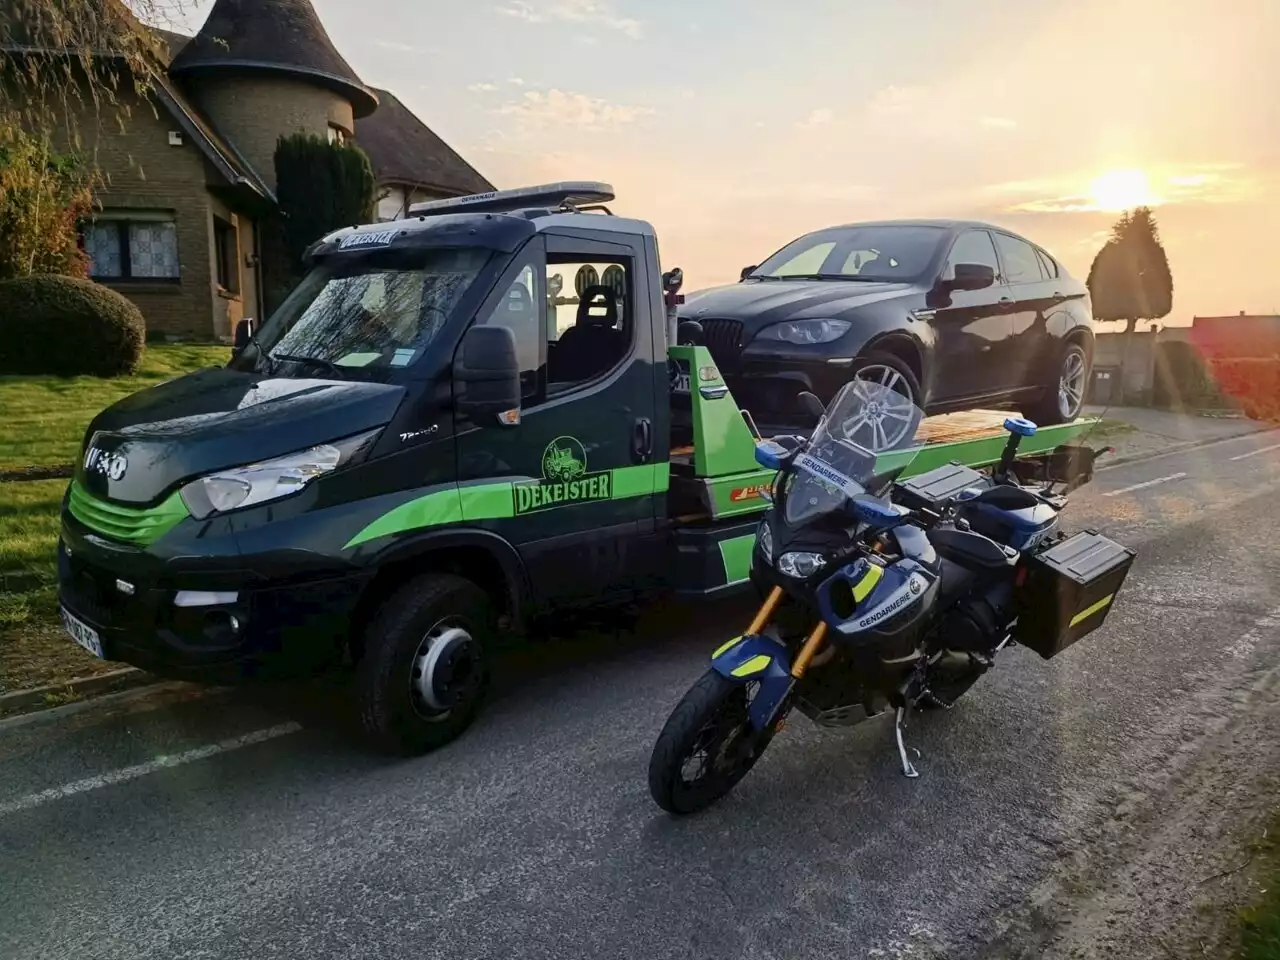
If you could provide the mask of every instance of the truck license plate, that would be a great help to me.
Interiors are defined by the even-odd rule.
[[[64,627],[73,640],[89,652],[100,659],[104,658],[101,641],[97,631],[85,624],[62,607],[60,612]]]

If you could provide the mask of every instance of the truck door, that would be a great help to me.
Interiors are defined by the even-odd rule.
[[[627,238],[542,235],[531,242],[513,263],[477,316],[476,323],[501,323],[515,332],[522,369],[523,399],[519,425],[460,424],[457,449],[461,484],[510,482],[511,515],[486,523],[517,547],[531,579],[535,598],[541,602],[596,597],[608,590],[627,587],[638,571],[633,555],[643,537],[653,534],[660,498],[665,495],[665,456],[654,456],[654,353],[643,247]]]

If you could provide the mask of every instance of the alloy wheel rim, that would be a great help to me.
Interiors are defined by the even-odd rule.
[[[910,384],[898,370],[886,365],[876,364],[859,369],[852,382],[855,395],[863,404],[859,413],[845,421],[842,427],[845,436],[875,453],[893,449],[903,442],[914,429],[917,404]],[[865,443],[858,437],[859,433],[870,441]]]
[[[1059,382],[1058,392],[1059,412],[1063,417],[1070,418],[1077,414],[1083,400],[1085,372],[1083,358],[1076,351],[1070,351],[1064,361]]]

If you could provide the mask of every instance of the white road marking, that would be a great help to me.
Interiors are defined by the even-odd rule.
[[[1252,628],[1235,640],[1228,648],[1228,653],[1234,658],[1242,658],[1251,653],[1262,640],[1275,635],[1276,628],[1280,626],[1280,608],[1276,608],[1255,622]]]
[[[289,722],[169,756],[161,756],[147,762],[48,789],[13,800],[0,803],[0,817],[33,808],[49,802],[136,779],[164,769],[182,765],[241,748],[298,732],[303,728],[298,723]]]
[[[1238,456],[1229,458],[1232,461],[1236,461],[1246,459],[1261,454],[1277,450],[1280,450],[1280,444],[1275,444],[1267,447],[1260,448]]]
[[[1138,490],[1154,486],[1163,483],[1183,478],[1187,476],[1186,472],[1182,472],[1152,480],[1139,483],[1116,490],[1104,493],[1103,496],[1108,497],[1113,497]]]

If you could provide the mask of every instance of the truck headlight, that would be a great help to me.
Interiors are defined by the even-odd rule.
[[[192,481],[181,489],[180,494],[191,515],[198,519],[279,499],[297,493],[313,480],[363,456],[372,445],[379,431],[373,431],[343,440],[315,446],[305,450],[252,464],[220,471]]]
[[[787,576],[799,579],[806,579],[812,576],[825,565],[825,560],[820,554],[805,552],[788,552],[779,557],[777,564],[778,570]]]
[[[759,332],[758,339],[781,341],[796,344],[818,344],[831,342],[842,336],[851,326],[851,321],[831,319],[803,319],[772,324]]]

